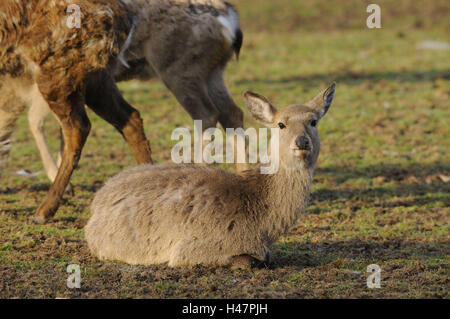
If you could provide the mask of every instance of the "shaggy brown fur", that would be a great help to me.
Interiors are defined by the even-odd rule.
[[[23,64],[30,66],[28,72],[34,77],[40,88],[41,92],[53,102],[64,101],[73,93],[83,88],[86,75],[102,70],[107,69],[109,64],[113,62],[111,58],[119,54],[121,45],[126,39],[131,26],[130,15],[120,1],[96,0],[92,1],[74,0],[58,0],[54,1],[40,0],[23,1],[9,0],[3,0],[0,4],[0,41],[3,53],[0,62],[0,72],[15,75],[20,75],[16,70],[25,68],[18,66],[19,58]],[[80,7],[82,14],[82,28],[69,28],[65,23],[67,15],[66,10],[70,4],[75,4]],[[11,56],[13,61],[8,61]]]
[[[139,163],[151,163],[150,148],[143,132],[142,123],[137,112],[123,100],[113,81],[111,73],[121,49],[132,27],[132,16],[120,0],[1,0],[0,7],[0,80],[2,84],[0,94],[10,98],[5,98],[0,108],[9,116],[8,124],[4,125],[4,119],[0,119],[0,137],[8,139],[10,134],[9,129],[14,125],[15,119],[30,97],[25,91],[30,91],[35,84],[39,93],[59,119],[63,130],[65,145],[61,166],[46,199],[38,209],[35,218],[35,222],[44,222],[56,212],[60,200],[79,158],[90,129],[90,123],[84,108],[85,103],[100,113],[116,113],[120,110],[125,110],[127,117],[118,116],[122,122],[121,128]],[[66,23],[67,6],[77,4],[81,10],[81,28],[69,28]]]
[[[261,175],[259,169],[247,171],[240,175],[204,167],[180,165],[166,166],[141,166],[124,172],[111,179],[96,195],[91,207],[92,215],[85,229],[85,236],[92,253],[101,259],[117,260],[133,264],[149,265],[168,262],[170,266],[190,266],[198,264],[211,265],[232,265],[236,267],[249,267],[253,261],[267,261],[271,244],[290,228],[307,207],[313,173],[321,145],[316,125],[329,109],[335,94],[335,84],[305,105],[294,105],[278,110],[262,96],[249,92],[245,94],[246,104],[251,114],[258,120],[272,128],[281,127],[279,148],[280,170],[272,175]]]

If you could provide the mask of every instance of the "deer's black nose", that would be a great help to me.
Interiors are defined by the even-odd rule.
[[[304,136],[299,136],[296,140],[296,146],[301,150],[310,150],[310,142],[308,137]]]

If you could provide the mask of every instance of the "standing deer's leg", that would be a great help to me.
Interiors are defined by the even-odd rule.
[[[60,149],[58,153],[58,158],[56,163],[47,144],[44,133],[44,124],[46,119],[51,112],[51,111],[47,103],[44,99],[36,86],[32,95],[32,103],[29,110],[28,115],[29,126],[41,156],[45,171],[47,176],[51,182],[54,182],[62,159],[62,155],[64,147],[64,139],[62,133],[62,129],[60,129]],[[69,183],[66,189],[66,193],[73,196],[73,186]]]
[[[163,74],[161,78],[174,95],[178,101],[189,114],[193,120],[202,120],[202,124],[203,130],[210,128],[216,127],[219,117],[219,113],[216,107],[209,97],[206,86],[201,79],[182,77],[181,81],[177,75],[165,75]]]
[[[51,187],[44,201],[38,209],[33,221],[37,223],[43,223],[54,215],[59,205],[59,203],[68,184],[74,169],[78,163],[82,149],[90,131],[90,122],[85,111],[83,95],[79,92],[74,92],[65,99],[53,100],[49,98],[55,95],[50,89],[51,93],[43,95],[51,109],[56,115],[60,121],[64,135],[65,145],[61,164],[54,182]]]
[[[209,78],[207,83],[208,89],[208,93],[211,99],[217,108],[219,112],[219,121],[223,128],[244,128],[244,114],[242,110],[236,105],[232,98],[230,93],[225,84],[223,77],[223,73],[222,69],[218,69],[213,72]]]
[[[175,96],[178,101],[189,114],[194,121],[198,120],[202,121],[202,128],[203,132],[210,128],[215,128],[217,125],[219,113],[215,106],[208,95],[206,86],[201,80],[194,77],[190,78],[183,76],[178,77],[174,75],[170,76],[166,74],[162,76],[162,80]],[[194,158],[203,159],[203,154],[197,153]],[[203,140],[203,149],[210,141]],[[197,152],[203,152],[200,148]]]
[[[61,165],[63,152],[64,150],[64,138],[62,129],[61,127],[59,133],[60,143],[60,147],[59,151],[57,155],[57,160],[56,164],[58,168]]]
[[[20,114],[22,113],[26,106],[25,102],[13,96],[10,97],[12,98],[3,100],[0,96],[0,176],[3,169],[6,167],[8,159],[12,144],[11,136],[14,130],[16,122]],[[2,93],[0,89],[0,94]]]
[[[16,122],[21,113],[25,110],[26,104],[24,100],[18,97],[12,87],[8,85],[8,81],[3,78],[0,81],[0,176],[2,171],[7,164],[8,158],[12,144],[11,137],[15,127]]]
[[[229,128],[244,128],[244,113],[234,102],[225,84],[223,77],[223,72],[222,68],[218,68],[212,73],[207,82],[208,94],[219,112],[219,116],[218,120],[224,129]],[[236,163],[236,168],[238,172],[248,169],[248,165],[245,163]],[[235,140],[235,154],[237,154],[238,139],[242,139],[242,136],[237,136]],[[245,139],[240,142],[246,145]]]
[[[97,114],[116,128],[123,136],[133,153],[138,164],[152,163],[150,144],[145,135],[143,126],[143,122],[138,111],[131,106],[125,101],[112,78],[107,74],[103,73],[88,83],[86,94],[86,104]]]
[[[50,181],[54,182],[58,171],[58,167],[45,140],[44,131],[43,127],[46,119],[51,112],[50,108],[36,87],[36,93],[33,93],[32,103],[29,110],[28,114],[28,118],[30,129],[33,135],[41,156],[46,173]]]

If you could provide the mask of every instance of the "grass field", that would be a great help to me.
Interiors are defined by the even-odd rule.
[[[420,44],[430,40],[450,43],[449,1],[381,1],[383,29],[371,30],[365,27],[366,3],[362,1],[341,1],[248,0],[235,2],[242,13],[245,41],[240,63],[232,62],[227,70],[227,83],[237,103],[243,107],[241,93],[249,89],[264,94],[279,106],[305,102],[334,80],[338,83],[336,100],[319,128],[323,144],[314,182],[312,202],[307,212],[292,230],[273,246],[273,261],[267,268],[235,271],[223,268],[170,269],[166,266],[137,267],[111,262],[100,262],[90,255],[84,240],[83,229],[90,215],[89,204],[104,181],[121,170],[135,165],[132,155],[118,133],[91,112],[92,130],[79,166],[72,179],[75,195],[64,200],[54,220],[46,225],[34,225],[29,220],[48,190],[50,184],[43,173],[31,179],[14,174],[18,170],[44,171],[39,155],[28,128],[25,113],[20,119],[9,164],[0,181],[0,298],[24,297],[31,298],[91,298],[100,297],[123,298],[195,298],[199,297],[278,298],[450,298],[450,193],[450,128],[450,51],[420,49]],[[192,121],[162,84],[156,80],[149,83],[129,82],[120,85],[127,99],[141,111],[157,163],[170,163],[170,149],[176,144],[169,139],[173,128],[192,126]],[[82,289],[69,291],[66,286],[68,264],[80,264],[82,271]],[[367,267],[370,263],[381,266],[381,289],[367,289]],[[59,127],[53,118],[46,124],[46,132],[53,150],[58,150]],[[259,127],[246,112],[246,126]],[[232,165],[223,168],[234,170]]]

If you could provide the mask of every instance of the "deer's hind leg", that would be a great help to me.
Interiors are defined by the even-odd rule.
[[[223,73],[223,68],[219,67],[212,72],[207,81],[208,93],[212,101],[219,112],[219,116],[218,121],[224,129],[231,128],[235,129],[244,128],[244,113],[236,104],[232,98],[230,93],[224,82]],[[246,146],[248,144],[242,136],[238,135],[235,139],[235,150],[234,148],[236,167],[237,171],[240,172],[248,169],[248,165],[245,163],[239,163],[237,157],[239,143]]]
[[[244,128],[244,114],[242,110],[238,107],[232,98],[230,93],[228,89],[225,84],[223,76],[223,70],[220,68],[218,68],[212,72],[207,81],[208,93],[212,101],[216,107],[219,112],[219,116],[218,120],[224,129],[229,128]]]
[[[52,113],[47,103],[44,99],[36,86],[33,89],[32,100],[31,98],[32,103],[28,112],[28,118],[30,129],[35,140],[37,146],[40,153],[41,157],[47,176],[51,182],[54,182],[58,171],[58,167],[52,155],[48,145],[45,138],[44,131],[44,125],[46,118]]]
[[[130,148],[138,164],[152,163],[150,144],[145,135],[142,119],[138,111],[125,101],[111,76],[105,73],[101,73],[88,83],[86,91],[86,103],[94,112],[116,128],[123,136]]]
[[[200,76],[185,74],[179,74],[163,73],[161,76],[162,80],[171,91],[182,106],[189,114],[193,120],[201,120],[203,130],[216,127],[219,116],[219,112],[208,94],[206,84],[202,77]]]
[[[169,259],[169,266],[173,267],[202,265],[209,266],[229,266],[233,269],[245,269],[250,268],[260,263],[256,258],[247,254],[232,256],[223,252],[222,247],[223,243],[221,241],[201,240],[181,240],[172,247]]]
[[[214,249],[214,245],[211,241],[203,240],[192,240],[184,239],[176,243],[171,249],[168,264],[171,267],[182,267],[199,265],[210,266],[225,266],[229,264],[230,258],[226,256],[219,254],[218,250]]]
[[[219,113],[214,104],[209,97],[206,84],[202,77],[194,74],[175,74],[164,72],[161,76],[162,80],[194,121],[201,121],[203,131],[198,133],[203,134],[208,129],[217,127]],[[203,153],[201,149],[198,149],[194,156],[194,161],[200,160],[203,164]],[[202,135],[203,141],[203,147],[209,144],[211,140],[204,139],[205,135]]]
[[[235,256],[231,258],[230,263],[230,268],[234,270],[239,269],[249,269],[253,267],[256,263],[256,259],[249,255],[238,255],[240,256]]]

